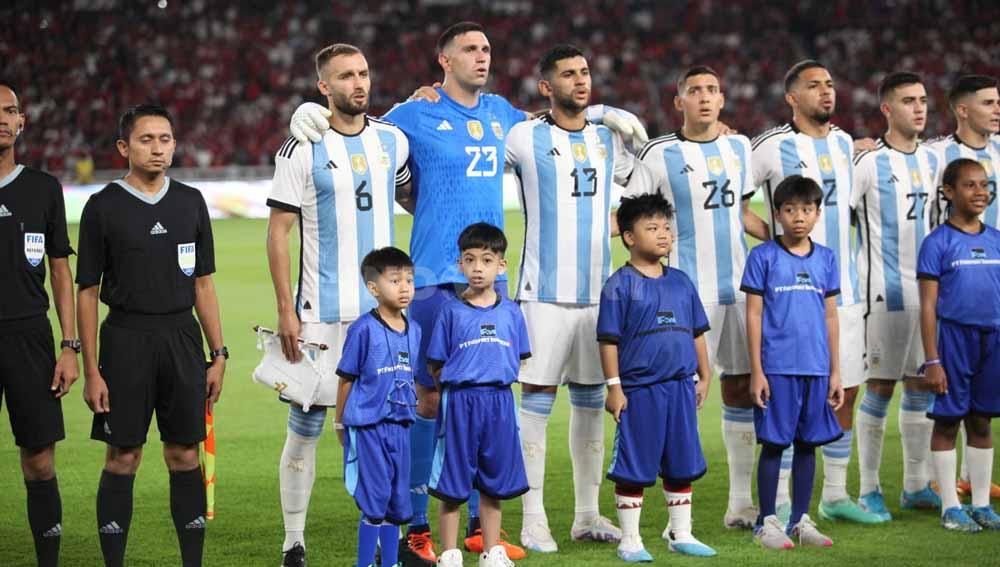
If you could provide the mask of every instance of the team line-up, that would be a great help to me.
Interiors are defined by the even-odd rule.
[[[709,557],[716,552],[692,535],[692,483],[707,472],[696,422],[715,370],[720,376],[729,482],[725,527],[750,530],[762,548],[833,545],[809,514],[817,447],[822,449],[824,480],[818,516],[873,525],[892,520],[878,480],[888,406],[898,381],[903,389],[899,420],[905,466],[899,507],[938,510],[943,528],[967,532],[1000,529],[991,505],[993,456],[990,419],[1000,408],[1000,240],[996,185],[1000,154],[1000,99],[995,78],[967,74],[955,81],[948,98],[958,128],[952,137],[921,142],[929,111],[921,77],[905,71],[886,74],[877,93],[888,128],[879,140],[855,140],[831,123],[837,96],[830,70],[810,59],[788,69],[783,86],[793,119],[750,140],[721,124],[724,79],[708,66],[693,66],[678,77],[675,107],[684,117],[681,130],[650,141],[637,117],[621,109],[591,104],[591,76],[585,53],[570,45],[555,46],[538,61],[538,91],[551,105],[544,114],[519,111],[498,95],[485,93],[492,53],[483,27],[464,21],[448,28],[437,41],[443,84],[420,89],[380,119],[367,115],[372,78],[363,52],[348,44],[332,44],[316,53],[317,86],[328,105],[302,104],[291,119],[292,135],[276,152],[266,251],[277,304],[276,359],[317,382],[312,390],[279,387],[290,412],[278,476],[285,531],[282,566],[306,566],[305,522],[316,469],[316,446],[329,410],[344,450],[344,484],[359,508],[356,565],[461,565],[459,506],[469,504],[463,545],[484,567],[508,566],[528,552],[557,553],[543,503],[547,424],[560,384],[570,397],[569,440],[575,498],[571,539],[614,542],[623,562],[654,561],[638,533],[644,490],[661,480],[670,520],[662,534],[672,552]],[[75,302],[62,190],[53,176],[16,163],[13,145],[26,124],[14,86],[0,81],[0,227],[5,227],[0,302],[0,379],[27,486],[28,518],[39,566],[57,565],[62,526],[53,447],[65,437],[60,402],[78,376],[77,354],[83,352],[84,399],[94,414],[91,437],[108,445],[97,493],[97,529],[105,566],[124,566],[134,482],[152,415],[156,415],[170,478],[170,506],[184,566],[201,565],[208,510],[198,454],[212,405],[219,400],[227,357],[212,276],[215,269],[211,224],[201,192],[167,176],[176,144],[171,114],[155,104],[138,105],[121,115],[117,146],[130,171],[88,199],[80,221]],[[502,176],[515,174],[525,216],[524,248],[513,300],[507,294]],[[522,498],[521,547],[501,539],[501,501]],[[414,215],[409,255],[393,247],[396,203]],[[46,258],[62,338],[57,358],[47,317]],[[845,490],[854,429],[858,429],[860,495]],[[613,481],[618,526],[599,512],[601,479]],[[612,413],[617,426],[610,468],[604,472],[604,411]],[[613,271],[610,244],[618,236],[629,252],[627,265]],[[440,500],[438,547],[431,541],[429,495]],[[289,235],[297,223],[302,240],[294,285]],[[749,198],[759,189],[767,206],[766,221],[749,209]],[[960,431],[965,442],[960,474],[955,446]],[[316,359],[315,344],[328,345],[330,355]],[[621,201],[611,199],[614,183],[625,187]],[[764,242],[748,252],[745,233]],[[98,300],[110,309],[98,326]],[[755,462],[758,498],[750,496]],[[520,382],[520,404],[515,404],[512,383]]]

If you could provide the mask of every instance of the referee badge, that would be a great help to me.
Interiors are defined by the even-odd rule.
[[[359,175],[363,175],[367,172],[368,168],[367,161],[364,154],[352,154],[350,158],[351,164],[353,171]]]
[[[503,141],[504,134],[502,126],[498,121],[491,121],[491,127],[493,132],[496,138]]]
[[[714,175],[721,175],[724,171],[724,166],[723,162],[721,158],[717,156],[710,156],[707,161],[707,166],[710,172]]]
[[[24,238],[24,253],[29,264],[33,267],[37,267],[41,262],[43,258],[45,250],[45,237],[44,233],[25,233]]]
[[[184,243],[177,245],[178,260],[178,264],[182,272],[187,276],[192,276],[196,265],[196,247],[195,243]]]
[[[833,172],[833,163],[831,158],[828,154],[824,154],[819,156],[819,164],[822,171],[826,173],[830,173]]]
[[[468,120],[467,123],[467,130],[470,136],[477,140],[482,140],[484,133],[484,129],[482,123],[478,120]]]

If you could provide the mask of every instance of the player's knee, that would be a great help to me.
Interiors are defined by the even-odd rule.
[[[126,448],[109,446],[106,457],[105,469],[109,472],[120,475],[130,475],[135,474],[140,465],[142,457],[142,447],[130,447]]]
[[[547,386],[524,383],[521,383],[522,394],[527,393],[547,393],[556,394],[558,387],[556,386]],[[571,391],[572,393],[572,385],[570,385]]]
[[[726,375],[724,379],[720,379],[722,396],[723,403],[727,406],[735,408],[748,409],[753,407],[753,403],[750,394],[750,384],[749,375]]]
[[[991,437],[990,418],[985,416],[977,415],[968,415],[964,421],[968,442],[970,446],[979,447],[991,447]]]
[[[31,449],[22,448],[20,452],[22,472],[25,480],[32,481],[37,481],[48,480],[54,477],[55,473],[54,464],[54,445],[49,445],[44,447]]]
[[[866,390],[885,398],[891,398],[893,394],[896,383],[896,380],[890,380],[871,378],[867,380]]]
[[[602,385],[578,385],[570,384],[569,388],[571,407],[600,410],[604,409],[605,397],[605,387]]]
[[[291,433],[304,438],[317,438],[321,435],[327,414],[326,408],[314,407],[307,412],[297,405],[292,405],[289,410],[288,423],[288,429]]]
[[[934,449],[939,451],[942,446],[941,443],[950,444],[951,447],[944,447],[947,449],[954,446],[954,441],[957,435],[961,421],[957,420],[935,419],[932,431],[933,444],[938,448]]]
[[[197,444],[189,445],[181,445],[168,443],[164,445],[163,452],[165,463],[169,471],[186,471],[191,470],[199,466],[199,450]]]

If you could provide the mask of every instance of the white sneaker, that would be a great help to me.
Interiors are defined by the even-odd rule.
[[[612,542],[616,543],[621,541],[622,531],[611,522],[608,518],[601,516],[596,516],[587,524],[578,524],[575,520],[571,530],[571,538],[575,541],[584,540],[588,540],[600,542]]]
[[[438,556],[437,563],[437,567],[463,567],[463,557],[462,552],[458,549],[451,549],[446,551],[445,551]],[[480,561],[480,565],[482,565],[482,561]]]
[[[828,547],[833,545],[833,541],[827,536],[819,532],[815,523],[807,514],[803,514],[798,524],[791,528],[789,535],[793,538],[797,538],[801,546]]]
[[[749,506],[735,511],[727,509],[724,518],[724,526],[728,529],[754,529],[759,512],[758,508],[753,506]]]
[[[480,557],[479,562],[479,567],[515,567],[515,563],[508,558],[505,548],[501,545],[496,545],[487,552],[483,553]]]
[[[550,528],[545,521],[538,521],[522,528],[520,536],[521,544],[527,549],[543,553],[553,553],[558,551],[558,546],[551,534]]]

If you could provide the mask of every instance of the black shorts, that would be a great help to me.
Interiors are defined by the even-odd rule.
[[[200,328],[190,312],[168,315],[141,315],[113,312],[105,320],[100,328],[99,367],[109,391],[110,413],[94,415],[91,438],[118,447],[134,447],[146,443],[148,429],[155,409],[161,441],[184,445],[195,444],[205,439],[206,365]]]
[[[61,404],[50,389],[55,370],[55,352],[52,328],[45,315],[29,319],[0,323],[0,401],[5,395],[9,417],[16,444],[21,447],[30,448],[44,447],[65,438],[65,432]]]

